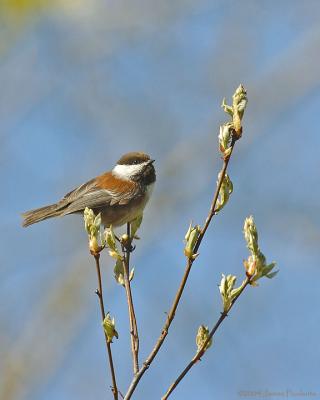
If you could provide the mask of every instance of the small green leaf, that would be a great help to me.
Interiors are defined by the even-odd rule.
[[[114,277],[118,284],[125,286],[124,271],[123,261],[119,259],[118,259],[115,265],[114,270]],[[129,275],[129,281],[131,282],[134,277],[134,268],[132,268]]]
[[[109,226],[109,227],[105,229],[105,240],[107,245],[109,249],[116,251],[116,241],[112,225]]]
[[[108,312],[102,323],[103,328],[107,338],[107,340],[110,344],[112,341],[113,337],[116,337],[118,340],[118,333],[115,328],[115,319],[113,318],[111,319],[110,315]]]
[[[229,177],[228,174],[225,174],[224,178],[221,185],[219,192],[219,196],[216,205],[215,212],[217,212],[221,210],[227,203],[231,194],[232,194],[233,190],[233,186],[232,182]],[[218,176],[218,178],[217,185],[219,181],[221,176],[221,171]]]
[[[265,265],[262,269],[262,275],[265,276],[270,273],[275,266],[276,265],[274,262],[268,265]]]
[[[278,274],[279,270],[275,271],[271,273],[265,275],[267,278],[271,279]]]
[[[114,276],[117,283],[123,286],[124,286],[124,274],[123,263],[121,259],[117,259],[114,269]]]
[[[231,106],[227,105],[226,100],[224,97],[221,105],[221,106],[225,112],[231,116],[233,116],[233,108]]]
[[[219,146],[220,150],[224,157],[226,157],[230,154],[231,150],[231,143],[232,137],[233,123],[228,122],[220,126],[219,137],[218,135],[219,142]]]
[[[131,222],[131,238],[134,238],[136,235],[136,233],[140,227],[143,219],[143,215],[141,213],[141,215]]]
[[[244,285],[246,284],[246,280],[244,280],[241,285],[237,288],[231,290],[230,296],[232,301],[234,301],[239,295],[243,289]]]

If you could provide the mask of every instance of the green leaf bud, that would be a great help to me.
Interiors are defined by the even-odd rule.
[[[231,151],[231,146],[230,148],[232,138],[233,126],[232,122],[228,122],[220,126],[219,137],[218,135],[219,143],[219,149],[223,156],[223,158],[227,158],[230,155]]]
[[[255,223],[253,217],[254,216],[250,216],[245,219],[244,226],[244,231],[243,229],[245,240],[246,240],[248,249],[254,254],[257,254],[259,250],[258,241],[258,234]]]
[[[229,177],[227,173],[225,175],[220,188],[219,195],[216,205],[215,212],[217,212],[221,210],[227,203],[231,194],[233,191],[233,186],[232,182]],[[218,178],[217,185],[220,180],[221,176],[221,171],[218,176]]]
[[[187,232],[185,236],[185,240],[186,244],[184,250],[184,252],[185,256],[191,259],[195,259],[197,256],[197,254],[194,254],[194,249],[201,232],[201,226],[197,225],[193,227],[191,223],[190,225]]]
[[[196,338],[197,352],[199,352],[202,348],[205,343],[209,337],[209,330],[207,326],[201,325],[200,326],[197,333]],[[210,347],[212,344],[212,337],[208,342],[204,349],[205,351],[210,348]]]
[[[112,225],[109,226],[109,227],[105,229],[105,240],[108,248],[112,250],[116,250],[116,241]]]
[[[92,210],[87,207],[86,207],[84,211],[84,220],[85,228],[88,234],[89,242],[89,248],[91,252],[95,254],[99,253],[102,249],[104,245],[104,243],[103,238],[102,240],[100,236],[101,220],[101,212],[97,215],[94,214],[93,210]],[[99,238],[100,240],[100,245],[99,242]]]
[[[260,278],[265,276],[270,279],[276,275],[278,271],[271,271],[275,268],[276,263],[267,264],[265,255],[261,251],[258,244],[258,234],[256,226],[254,220],[252,216],[246,218],[244,225],[244,236],[247,243],[247,246],[251,254],[248,259],[244,261],[244,265],[246,272],[247,277],[250,279],[250,284],[254,286],[258,286],[257,282]]]
[[[107,340],[110,344],[112,341],[113,337],[116,337],[118,340],[118,334],[115,328],[115,319],[113,318],[111,319],[110,315],[108,312],[102,323],[103,328],[107,338]]]
[[[246,283],[245,279],[240,286],[236,288],[234,287],[236,282],[237,277],[233,275],[229,275],[225,276],[223,273],[222,276],[221,282],[219,286],[219,290],[222,298],[223,304],[223,310],[224,312],[228,312],[232,304],[241,292],[243,288]]]
[[[228,275],[226,276],[222,273],[222,278],[219,286],[219,290],[222,298],[223,304],[223,311],[226,312],[228,311],[232,303],[232,298],[231,293],[234,288],[234,287],[236,280],[236,276],[232,275]]]
[[[115,265],[114,270],[114,277],[118,284],[125,286],[124,273],[123,259],[118,259]],[[134,269],[133,267],[129,274],[129,281],[131,282],[134,277]]]

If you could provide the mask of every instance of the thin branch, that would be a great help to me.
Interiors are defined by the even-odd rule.
[[[167,335],[172,322],[175,316],[176,311],[187,281],[194,259],[192,258],[188,258],[184,274],[165,323],[163,327],[160,335],[154,347],[139,371],[133,379],[125,396],[125,400],[129,400],[136,388],[140,380],[153,361],[161,347]],[[234,135],[230,146],[231,150],[228,157],[225,158],[210,208],[209,212],[194,248],[194,253],[197,253],[203,239],[212,219],[215,214],[215,210],[221,186],[225,176],[226,172],[234,147],[236,140],[237,142],[238,136]]]
[[[97,275],[98,279],[98,289],[96,289],[96,293],[99,299],[102,321],[104,321],[105,317],[105,310],[104,305],[102,285],[100,265],[100,254],[98,253],[93,254],[93,255],[95,259]],[[106,333],[105,334],[105,338],[110,368],[112,380],[112,385],[111,389],[113,394],[114,400],[118,400],[118,390],[117,386],[114,366],[113,361],[111,348],[111,344],[108,340]]]
[[[228,315],[228,313],[231,309],[236,301],[247,286],[250,282],[250,278],[247,278],[241,290],[238,295],[233,301],[228,310],[222,312],[218,320],[210,332],[207,339],[203,344],[201,348],[196,354],[185,368],[178,377],[172,384],[169,388],[165,395],[163,396],[161,400],[167,400],[168,398],[177,386],[189,371],[201,358],[207,350],[207,345],[212,339],[215,333],[218,329],[221,324]]]
[[[127,233],[128,239],[126,243],[122,243],[123,260],[124,278],[124,283],[125,287],[128,306],[129,317],[130,327],[131,347],[132,353],[133,367],[134,375],[138,374],[139,368],[138,356],[139,348],[139,339],[138,330],[132,296],[131,290],[130,279],[130,253],[132,249],[131,226],[130,223],[127,223]]]

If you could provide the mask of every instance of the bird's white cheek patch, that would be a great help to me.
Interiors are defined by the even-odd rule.
[[[122,179],[128,180],[133,176],[137,174],[145,167],[146,163],[141,163],[143,164],[135,165],[117,165],[113,168],[112,173],[116,176]]]

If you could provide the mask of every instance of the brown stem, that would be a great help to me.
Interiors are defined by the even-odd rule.
[[[204,343],[201,348],[196,354],[169,388],[165,395],[163,396],[161,400],[166,400],[189,371],[195,364],[199,361],[206,351],[206,348],[208,344],[221,324],[227,316],[229,311],[230,311],[234,304],[246,287],[250,282],[249,278],[247,278],[241,290],[237,296],[233,301],[228,310],[221,313],[221,315],[216,323],[213,327],[208,336],[208,337]]]
[[[162,345],[167,335],[172,322],[175,316],[176,311],[185,287],[191,268],[195,259],[191,258],[188,258],[184,274],[168,315],[159,337],[154,347],[137,374],[136,374],[131,383],[125,396],[125,400],[129,400],[140,380],[156,356]],[[231,150],[229,156],[225,158],[221,172],[213,198],[208,215],[194,248],[194,253],[197,253],[203,239],[211,221],[215,213],[216,204],[218,199],[221,186],[225,176],[226,172],[237,138],[234,136],[231,143]]]
[[[133,301],[129,276],[130,274],[129,270],[130,260],[130,253],[132,244],[131,231],[131,227],[130,223],[127,223],[127,234],[128,238],[127,242],[122,244],[123,258],[124,280],[125,287],[128,306],[129,319],[130,327],[131,347],[132,355],[134,376],[138,373],[139,369],[138,355],[139,349],[139,341],[138,330]]]
[[[102,321],[104,321],[105,317],[105,311],[103,297],[102,283],[100,265],[100,254],[98,253],[93,254],[93,255],[95,259],[97,275],[98,279],[98,288],[96,291],[96,293],[99,299],[101,313]],[[114,366],[113,361],[111,348],[111,344],[108,340],[106,333],[105,334],[105,338],[110,368],[112,380],[112,385],[111,389],[113,394],[114,400],[118,400],[118,390],[117,386]]]

